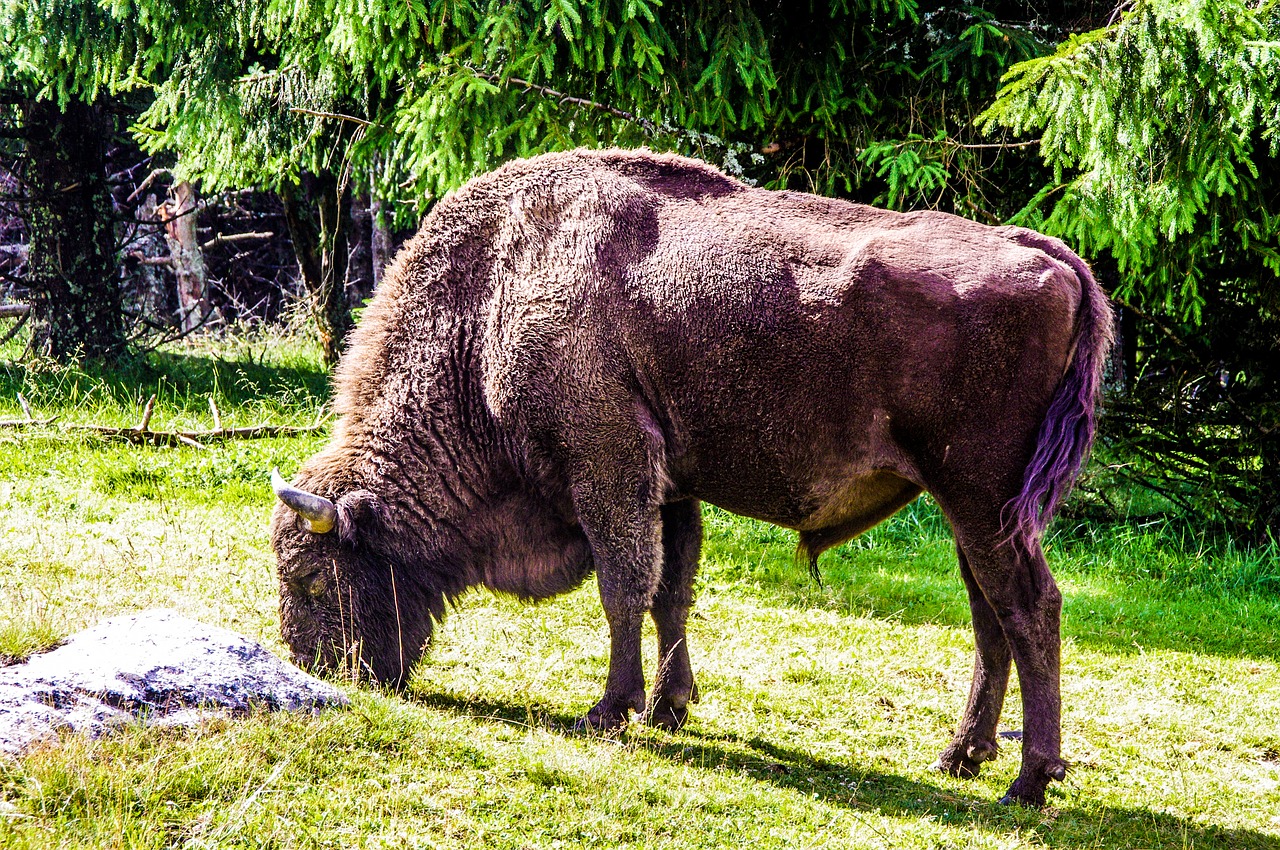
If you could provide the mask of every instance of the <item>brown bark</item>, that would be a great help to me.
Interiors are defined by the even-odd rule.
[[[211,311],[207,296],[207,275],[202,248],[197,229],[197,200],[195,191],[189,182],[184,181],[172,186],[169,200],[164,209],[166,213],[165,236],[177,282],[177,293],[179,320],[182,331],[189,332],[204,323],[209,317]]]
[[[159,231],[150,229],[136,241],[135,251],[130,255],[137,261],[136,284],[136,298],[143,317],[158,324],[167,320],[166,281],[162,266],[171,264],[165,253],[167,249],[166,241]],[[147,194],[137,208],[139,219],[150,221],[163,217],[163,208],[155,194]]]
[[[391,231],[387,221],[389,214],[384,208],[383,201],[375,196],[371,196],[370,208],[371,226],[371,249],[372,279],[374,290],[379,285],[386,267],[393,258],[392,249],[393,241]]]
[[[349,255],[346,282],[346,293],[349,305],[358,306],[366,299],[372,295],[373,289],[372,262],[372,234],[370,200],[368,195],[361,195],[353,198],[350,207],[350,216]]]

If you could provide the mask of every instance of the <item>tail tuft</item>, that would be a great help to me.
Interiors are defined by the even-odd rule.
[[[1038,434],[1035,450],[1025,471],[1022,489],[1003,509],[1005,539],[1041,536],[1058,508],[1069,493],[1091,447],[1096,427],[1096,413],[1105,363],[1113,340],[1114,319],[1106,297],[1084,261],[1058,241],[1030,231],[1022,231],[1017,238],[1021,243],[1041,250],[1072,268],[1081,283],[1081,297],[1076,319],[1072,359],[1056,390]]]

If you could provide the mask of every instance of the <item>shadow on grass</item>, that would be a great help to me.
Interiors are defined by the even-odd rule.
[[[1094,848],[1100,846],[1167,848],[1222,848],[1226,850],[1280,850],[1280,838],[1253,830],[1204,826],[1191,820],[1146,809],[1109,806],[1075,806],[1050,790],[1049,808],[1041,814],[970,795],[874,768],[833,762],[758,738],[718,735],[688,729],[674,734],[659,733],[628,737],[627,744],[696,770],[731,771],[854,811],[872,811],[893,817],[928,818],[942,824],[975,825],[995,833],[1032,832],[1047,846],[1057,848]],[[575,718],[543,704],[522,705],[485,699],[466,699],[447,693],[408,692],[404,697],[425,706],[475,719],[486,719],[523,728],[544,728],[569,737],[591,737],[594,733],[574,731]],[[1028,824],[1028,815],[1038,820]]]
[[[1151,650],[1193,651],[1201,654],[1280,661],[1280,597],[1269,593],[1218,592],[1148,579],[1125,583],[1117,579],[1097,579],[1062,568],[1056,574],[1065,591],[1061,633],[1081,647],[1125,656]],[[746,594],[770,606],[835,609],[845,614],[869,616],[910,625],[938,625],[969,629],[971,622],[966,594],[952,552],[926,551],[922,557],[907,557],[899,552],[845,550],[824,557],[822,586],[810,581],[775,544],[763,548],[757,559],[759,576],[735,565],[750,562],[740,551],[732,554],[735,566],[716,565],[708,572],[711,580],[731,593]]]
[[[1064,592],[1062,635],[1080,647],[1125,656],[1152,650],[1165,650],[1235,658],[1251,658],[1280,662],[1280,597],[1257,594],[1213,594],[1193,588],[1179,588],[1151,580],[1137,584],[1100,591],[1068,587]],[[837,590],[854,601],[842,607],[850,613],[867,614],[911,625],[941,625],[967,629],[971,626],[967,600],[958,572],[949,581],[924,572],[914,582],[906,565],[892,581],[880,575],[850,576]],[[804,595],[779,596],[784,603],[806,606]],[[1069,585],[1069,576],[1063,576],[1063,583]]]
[[[123,406],[144,399],[153,393],[181,408],[187,403],[202,409],[209,395],[230,406],[249,404],[269,395],[306,399],[324,399],[329,395],[329,375],[300,356],[287,363],[274,362],[264,345],[258,353],[251,350],[223,357],[216,353],[160,351],[128,356],[113,364],[93,362],[62,368],[42,369],[19,363],[0,364],[0,397],[12,399],[22,391],[36,408],[65,405],[91,392],[103,395]]]

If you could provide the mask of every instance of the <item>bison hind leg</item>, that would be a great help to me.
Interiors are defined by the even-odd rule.
[[[658,667],[652,697],[645,719],[649,725],[674,730],[683,726],[688,717],[688,704],[698,701],[698,692],[693,676],[687,643],[686,625],[694,597],[693,589],[702,541],[701,507],[697,500],[689,499],[663,506],[661,511],[663,526],[663,561],[662,578],[650,610],[658,635]]]
[[[1011,650],[998,616],[986,598],[972,571],[963,549],[957,544],[959,568],[968,594],[975,637],[974,673],[965,710],[952,741],[933,765],[934,769],[962,778],[972,778],[979,774],[982,763],[995,759],[999,751],[996,735],[1011,670]]]

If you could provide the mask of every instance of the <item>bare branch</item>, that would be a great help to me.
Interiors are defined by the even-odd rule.
[[[16,304],[0,304],[0,318],[26,317],[30,312],[31,308],[29,304],[20,303]]]
[[[135,444],[174,447],[178,445],[194,445],[202,449],[208,448],[205,443],[235,439],[255,439],[298,436],[318,431],[324,425],[298,426],[280,426],[263,423],[254,426],[186,431],[165,431],[139,430],[135,428],[121,428],[89,424],[67,424],[62,427],[72,430],[90,431],[105,437],[119,437]]]
[[[202,450],[208,451],[209,447],[200,443],[184,434],[176,434],[175,437],[182,444]]]
[[[59,417],[54,417],[38,420],[34,418],[29,404],[22,394],[18,392],[17,396],[19,403],[23,410],[24,414],[24,418],[19,420],[0,420],[0,428],[15,428],[27,426],[46,426],[51,424],[56,421]]]
[[[263,240],[273,238],[275,233],[268,231],[266,232],[250,232],[224,235],[220,234],[202,244],[202,248],[207,250],[220,245],[237,242],[255,240]]]
[[[152,171],[125,200],[131,202],[137,199],[158,177],[171,174],[170,169],[164,168],[160,168]]]
[[[634,123],[652,135],[657,134],[661,129],[658,124],[650,119],[605,104],[580,97],[573,96],[517,77],[502,78],[501,76],[487,73],[474,68],[469,68],[477,77],[496,84],[514,84],[556,100],[561,104],[569,104],[597,110]]]
[[[897,150],[910,145],[923,144],[937,144],[956,149],[969,150],[980,150],[989,149],[993,150],[1016,149],[1040,144],[1041,140],[1037,139],[1020,142],[968,144],[960,142],[948,137],[940,139],[910,139],[894,145],[893,149]]]
[[[149,423],[154,411],[154,406],[157,400],[157,396],[153,394],[148,401],[144,409],[141,421],[135,430],[143,434],[147,431]]]
[[[344,114],[312,110],[300,107],[291,107],[289,111],[295,113],[316,117],[339,120],[356,124],[363,127],[374,126],[373,122],[368,121],[357,117]]]
[[[168,256],[160,257],[147,257],[141,251],[130,252],[129,257],[135,260],[142,265],[151,266],[172,266],[172,257]]]
[[[327,418],[322,405],[314,423],[309,426],[285,426],[263,423],[245,427],[223,427],[220,413],[212,396],[209,397],[209,404],[215,427],[210,429],[159,431],[150,430],[149,426],[158,397],[152,395],[146,404],[139,424],[133,427],[120,427],[75,423],[62,425],[65,430],[89,431],[105,438],[122,438],[134,444],[173,447],[184,445],[207,451],[209,442],[237,439],[252,439],[290,437],[313,433],[323,428]],[[48,426],[59,418],[35,419],[28,402],[20,393],[18,399],[26,417],[19,420],[0,420],[0,428],[18,428],[30,426]]]
[[[314,424],[307,426],[284,426],[265,423],[244,427],[224,427],[214,398],[209,396],[209,405],[214,424],[212,429],[154,431],[149,429],[157,397],[152,395],[146,405],[139,425],[132,427],[120,427],[75,423],[62,425],[62,429],[93,432],[105,438],[122,438],[136,445],[150,445],[162,447],[174,447],[183,445],[204,450],[209,450],[208,443],[236,439],[253,439],[291,437],[314,433],[323,428],[328,418],[323,404],[318,411]],[[59,418],[35,419],[26,398],[19,394],[18,399],[25,415],[24,419],[0,420],[0,428],[16,428],[51,425]]]

